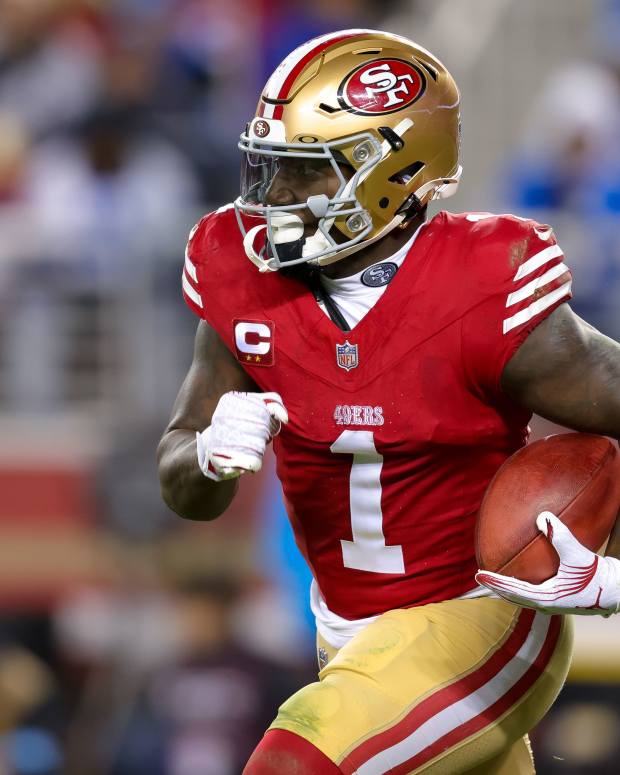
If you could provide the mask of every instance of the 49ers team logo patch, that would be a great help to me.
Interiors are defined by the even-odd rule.
[[[422,96],[426,88],[426,80],[422,71],[410,62],[394,58],[384,58],[370,61],[360,66],[347,75],[338,88],[338,100],[342,108],[350,112],[363,115],[389,114],[402,109],[410,105]]]
[[[274,323],[270,321],[264,321],[233,319],[233,331],[236,357],[242,364],[256,366],[272,366],[274,362]]]

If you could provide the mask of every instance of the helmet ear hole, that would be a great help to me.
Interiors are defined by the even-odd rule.
[[[424,168],[425,164],[421,161],[415,161],[398,171],[388,178],[389,181],[393,183],[399,183],[405,185],[421,170]]]

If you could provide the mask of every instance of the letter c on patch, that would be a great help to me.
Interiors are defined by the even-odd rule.
[[[233,336],[237,360],[245,366],[273,367],[275,352],[274,333],[275,327],[273,321],[233,319]]]
[[[235,329],[235,343],[237,348],[240,352],[255,355],[266,355],[269,351],[271,347],[271,330],[266,324],[257,322],[247,322],[241,321],[236,324]]]

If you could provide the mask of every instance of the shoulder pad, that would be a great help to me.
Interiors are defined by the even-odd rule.
[[[516,279],[519,272],[526,273],[521,267],[528,263],[528,268],[538,261],[543,264],[552,258],[561,257],[563,251],[558,247],[552,227],[536,221],[509,214],[496,215],[488,213],[466,213],[461,215],[463,231],[467,233],[468,246],[467,255],[468,269],[483,282],[486,278],[492,283],[503,280]]]
[[[216,271],[224,271],[230,262],[218,260],[223,249],[229,249],[232,241],[238,233],[240,239],[240,233],[235,220],[234,206],[230,204],[206,215],[191,230],[185,252],[184,268],[182,276],[183,295],[190,309],[200,317],[204,317],[205,277],[209,277]]]
[[[201,265],[207,260],[211,251],[222,244],[224,238],[229,243],[238,230],[233,204],[231,203],[205,215],[200,220],[191,230],[188,240],[186,254],[195,265]]]

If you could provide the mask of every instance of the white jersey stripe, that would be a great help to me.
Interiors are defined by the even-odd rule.
[[[508,295],[506,305],[508,307],[520,302],[532,295],[540,288],[544,287],[548,283],[570,270],[563,262],[550,269],[545,273],[527,284],[518,290]]]
[[[557,257],[564,257],[562,249],[557,244],[549,246],[536,254],[522,264],[519,268],[513,280],[517,281],[530,274],[538,268],[548,262]]]
[[[185,269],[192,280],[196,283],[198,282],[196,268],[189,256],[189,249],[190,248],[186,247],[185,254]]]
[[[183,289],[186,294],[198,307],[203,308],[203,305],[201,297],[197,291],[191,285],[185,272],[183,272],[182,281],[182,285]]]
[[[532,665],[544,645],[552,617],[537,613],[528,636],[515,656],[494,676],[475,692],[455,702],[439,712],[422,724],[411,734],[400,742],[373,756],[355,771],[356,775],[380,775],[412,758],[439,739],[453,730],[471,720],[492,706],[513,687]]]
[[[560,287],[539,299],[535,301],[526,308],[520,311],[513,316],[503,321],[503,333],[505,334],[514,328],[526,322],[564,297],[569,295],[572,283],[572,281],[569,281]]]

